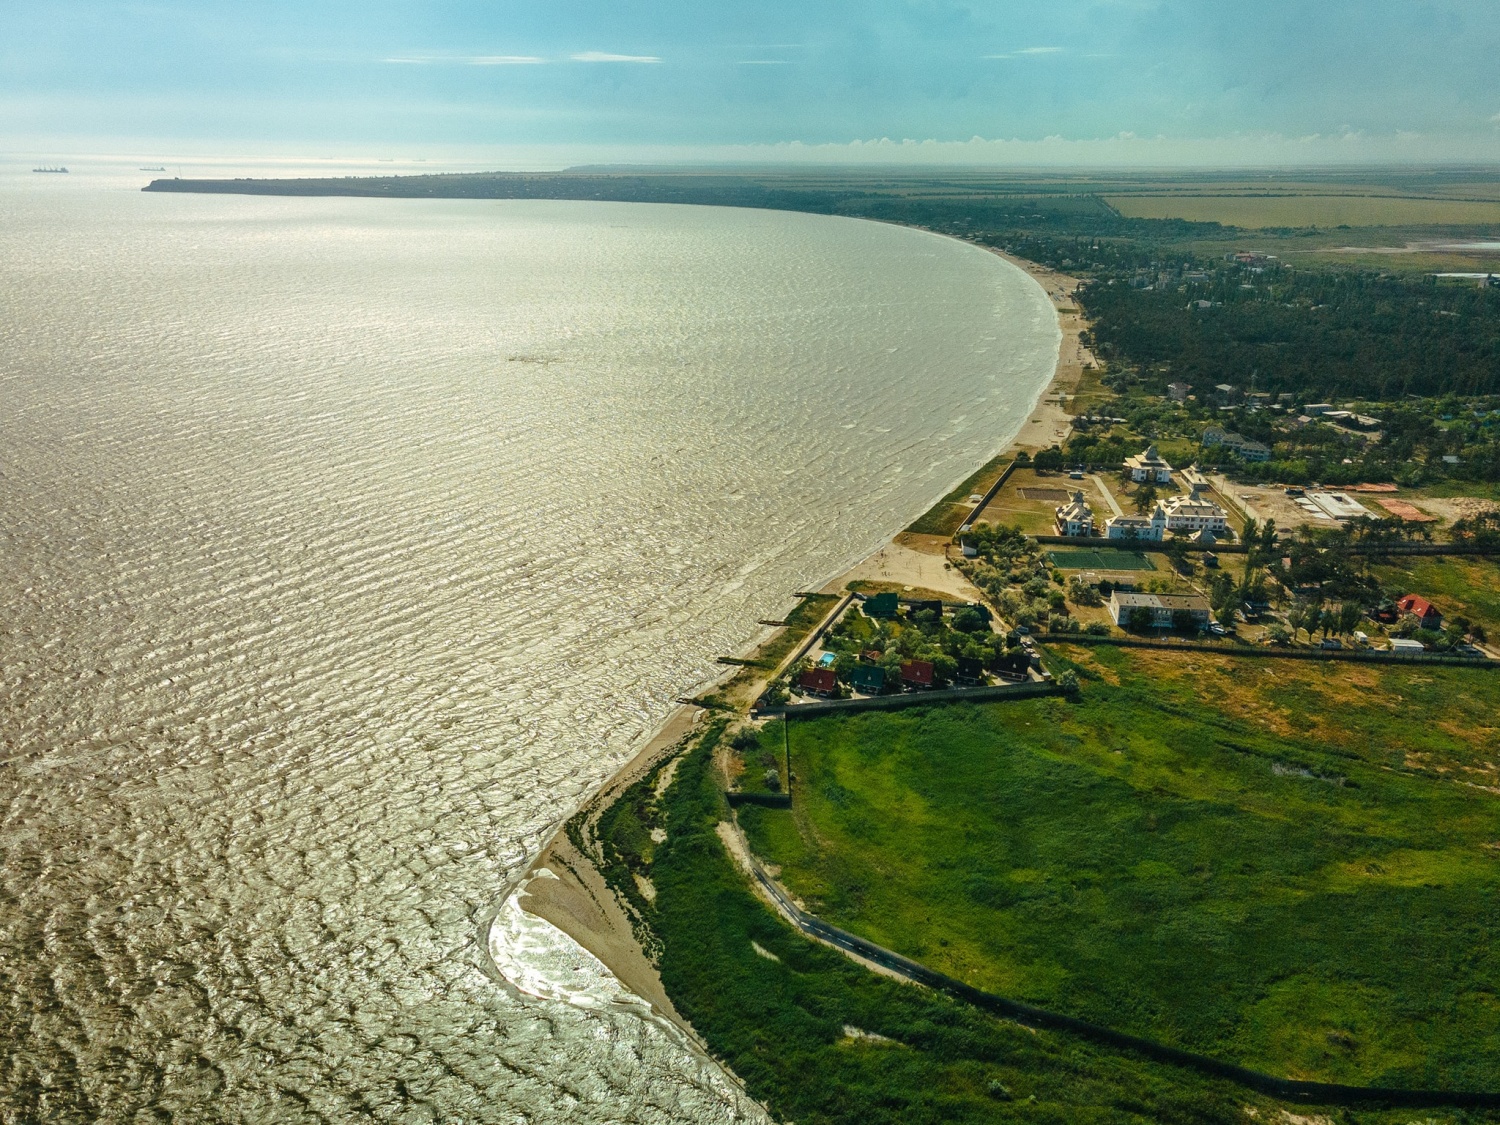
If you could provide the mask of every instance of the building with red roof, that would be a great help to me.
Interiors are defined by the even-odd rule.
[[[838,686],[836,673],[831,668],[818,668],[805,671],[798,678],[798,687],[805,693],[826,697],[836,695]]]
[[[1407,594],[1397,601],[1397,612],[1403,616],[1409,614],[1418,618],[1422,628],[1436,630],[1441,629],[1442,615],[1428,600],[1414,594]]]
[[[902,664],[900,670],[902,682],[909,688],[916,689],[930,688],[934,686],[934,667],[932,663],[927,661],[913,660]]]

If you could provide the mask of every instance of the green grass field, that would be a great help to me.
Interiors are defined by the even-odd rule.
[[[1373,567],[1374,572],[1385,588],[1420,594],[1432,601],[1447,618],[1463,616],[1482,624],[1493,639],[1500,642],[1500,565],[1493,559],[1459,556],[1402,560],[1398,565]]]
[[[1105,199],[1122,214],[1134,218],[1175,218],[1196,221],[1211,221],[1249,229],[1287,227],[1392,227],[1437,224],[1500,224],[1500,202],[1412,198],[1389,195],[1319,194],[1257,195],[1190,193],[1164,193],[1148,195],[1111,195]]]
[[[806,1125],[975,1125],[1006,1122],[1075,1125],[1242,1125],[1251,1109],[1264,1121],[1279,1120],[1275,1103],[1227,1084],[1058,1034],[1031,1031],[932,992],[880,976],[792,931],[753,895],[714,832],[728,813],[712,761],[717,725],[680,763],[663,799],[653,799],[656,773],[631,788],[600,820],[606,879],[647,921],[646,946],[656,950],[664,987],[706,1044],[780,1120]],[[1372,1110],[1340,1117],[1341,1125],[1405,1125],[1413,1116]],[[634,878],[637,872],[651,879],[657,895],[648,903]]]
[[[755,849],[782,868],[782,880],[827,919],[984,988],[1282,1075],[1358,1084],[1500,1088],[1500,950],[1491,938],[1500,922],[1500,801],[1490,787],[1499,746],[1500,674],[1450,669],[1398,670],[1252,667],[1226,659],[1096,649],[1075,654],[1086,687],[1080,703],[1054,699],[801,721],[790,732],[799,803],[795,811],[741,810]]]
[[[1150,571],[1156,569],[1151,560],[1139,551],[1107,549],[1072,549],[1050,550],[1046,554],[1053,565],[1061,569],[1117,571]]]
[[[949,535],[955,533],[972,510],[967,498],[975,493],[984,494],[1010,462],[1010,455],[1003,453],[993,458],[954,489],[907,528],[908,532],[916,534]]]

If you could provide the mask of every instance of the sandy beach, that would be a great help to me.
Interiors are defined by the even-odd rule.
[[[522,908],[562,930],[602,962],[631,991],[649,1003],[656,1013],[675,1024],[695,1043],[702,1044],[692,1027],[673,1007],[654,964],[636,940],[628,913],[595,867],[593,827],[600,814],[626,790],[682,745],[708,713],[686,704],[675,711],[618,773],[576,815],[581,851],[563,826],[540,852],[523,881]],[[1080,338],[1087,326],[1072,298],[1080,281],[1027,261],[999,254],[1031,275],[1045,290],[1057,310],[1062,337],[1054,375],[1008,450],[1034,452],[1065,441],[1071,430],[1072,415],[1067,405],[1093,359]],[[968,601],[981,596],[949,561],[950,538],[903,532],[854,567],[830,580],[820,592],[840,594],[851,580],[872,580],[938,591]],[[779,669],[762,674],[760,688],[775,678]],[[557,878],[534,878],[543,868]]]

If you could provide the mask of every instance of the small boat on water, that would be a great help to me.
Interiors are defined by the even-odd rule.
[[[142,166],[138,170],[149,172],[163,172],[166,170],[164,166]]]
[[[52,167],[48,166],[34,167],[32,170],[35,173],[66,174],[70,171],[66,167],[60,166]]]

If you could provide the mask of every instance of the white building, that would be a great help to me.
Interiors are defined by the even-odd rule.
[[[1093,509],[1085,502],[1083,491],[1073,491],[1070,502],[1057,508],[1055,518],[1058,535],[1073,537],[1089,537],[1094,535]]]
[[[1217,446],[1231,450],[1242,460],[1248,462],[1263,462],[1269,460],[1272,451],[1269,446],[1234,432],[1227,431],[1220,427],[1211,427],[1203,434],[1202,443],[1205,447]]]
[[[1121,627],[1129,627],[1132,610],[1143,609],[1150,614],[1152,627],[1169,628],[1173,626],[1174,613],[1186,613],[1194,625],[1205,626],[1209,623],[1211,607],[1207,599],[1200,595],[1183,595],[1115,592],[1111,594],[1108,606],[1112,620]]]
[[[1356,500],[1343,492],[1309,492],[1305,498],[1328,516],[1336,520],[1348,520],[1369,518],[1371,513]]]
[[[1106,522],[1105,537],[1109,539],[1126,540],[1160,541],[1164,538],[1167,527],[1166,508],[1159,502],[1149,517],[1117,516],[1113,517]]]
[[[1216,502],[1206,496],[1202,486],[1194,486],[1190,494],[1174,496],[1166,500],[1162,505],[1166,514],[1166,530],[1177,533],[1197,533],[1207,530],[1217,535],[1229,532],[1227,513]]]
[[[1171,483],[1172,466],[1161,457],[1153,443],[1141,454],[1124,459],[1124,468],[1129,471],[1132,480],[1138,482]]]

